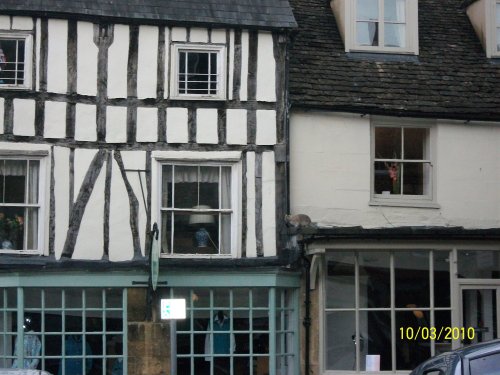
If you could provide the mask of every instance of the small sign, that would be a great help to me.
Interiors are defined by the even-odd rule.
[[[186,319],[186,299],[161,299],[161,319],[165,320],[180,319]]]

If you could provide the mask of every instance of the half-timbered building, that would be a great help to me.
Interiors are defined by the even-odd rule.
[[[2,1],[0,7],[0,367],[38,368],[54,374],[261,374],[294,373],[298,368],[298,275],[285,267],[290,262],[283,254],[282,222],[287,209],[287,127],[286,86],[289,35],[296,23],[286,0],[234,1]],[[180,320],[161,320],[159,302],[163,299],[183,299],[187,318]]]

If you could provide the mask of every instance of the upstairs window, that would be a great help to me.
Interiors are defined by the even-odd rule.
[[[418,48],[417,1],[413,0],[354,0],[353,19],[353,26],[351,36],[351,44],[349,50],[354,51],[392,52],[405,53],[417,53]]]
[[[161,169],[161,242],[162,253],[166,255],[231,255],[235,223],[235,198],[232,165],[198,164],[162,164]]]
[[[389,126],[381,124],[373,127],[373,200],[380,202],[407,202],[432,201],[432,162],[430,148],[431,128],[420,126]]]
[[[14,34],[0,34],[0,87],[11,88],[29,88],[31,67],[30,61],[31,61],[30,53],[31,49],[31,36],[27,35],[12,33]]]
[[[29,253],[38,252],[41,246],[41,228],[43,221],[42,212],[42,203],[41,175],[43,160],[39,159],[33,159],[1,158],[0,164],[0,252],[9,253]]]
[[[225,67],[225,50],[224,46],[216,45],[200,45],[184,44],[182,45],[174,45],[173,52],[173,70],[174,74],[171,81],[172,97],[179,99],[183,98],[190,99],[224,99],[225,95],[225,81],[224,77]]]

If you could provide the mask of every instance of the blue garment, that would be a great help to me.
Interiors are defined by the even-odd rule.
[[[71,335],[66,337],[65,342],[65,356],[81,356],[83,353],[82,337],[78,335]],[[65,368],[65,375],[84,375],[83,370],[83,358],[68,358],[64,360]],[[92,366],[92,358],[85,358],[86,370],[87,375],[90,371]],[[85,349],[86,355],[93,355],[89,344],[85,343]],[[57,374],[62,375],[62,361]]]
[[[230,354],[234,353],[235,349],[235,341],[234,334],[228,332],[230,329],[230,322],[228,317],[224,315],[222,322],[218,320],[217,315],[214,319],[212,326],[208,325],[207,330],[212,329],[214,331],[213,336],[213,354]],[[210,340],[213,334],[208,333],[205,338],[205,354],[211,354]],[[210,356],[205,357],[205,361],[212,361]],[[215,333],[217,332],[225,332],[223,333]]]
[[[29,358],[31,357],[40,356],[41,344],[39,337],[31,333],[34,331],[30,331],[24,335],[24,359],[22,368],[29,369],[36,369],[39,362],[39,358]],[[15,345],[15,352],[18,357],[20,355],[19,351],[18,338],[16,338]],[[12,365],[12,368],[20,368],[19,364],[17,359],[15,359]]]

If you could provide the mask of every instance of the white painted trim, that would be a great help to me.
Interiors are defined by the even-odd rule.
[[[32,88],[32,59],[34,51],[33,46],[33,36],[31,33],[11,31],[12,32],[0,32],[0,39],[24,39],[25,43],[24,61],[25,65],[24,74],[24,83],[20,85],[0,84],[0,89],[6,88],[7,89],[15,89],[24,90]]]
[[[180,161],[184,160],[193,161],[212,161],[210,160],[234,162],[241,160],[241,151],[206,151],[208,152],[200,151],[152,151],[152,158],[158,161],[163,160]]]
[[[500,40],[497,41],[497,28],[500,28],[500,24],[497,25],[496,20],[496,7],[499,6],[500,8],[500,0],[492,0],[490,4],[487,5],[486,16],[486,20],[487,24],[486,26],[487,32],[487,46],[488,44],[487,53],[487,57],[491,57],[496,58],[500,57],[500,51],[497,50],[497,43],[500,44]]]
[[[190,43],[173,43],[171,47],[170,70],[170,99],[195,100],[222,100],[226,99],[226,74],[228,67],[227,68],[226,46],[223,44],[212,44]],[[217,74],[220,79],[218,82],[217,94],[213,95],[201,94],[180,94],[178,91],[178,80],[179,74],[178,57],[179,51],[200,52],[217,52]]]

